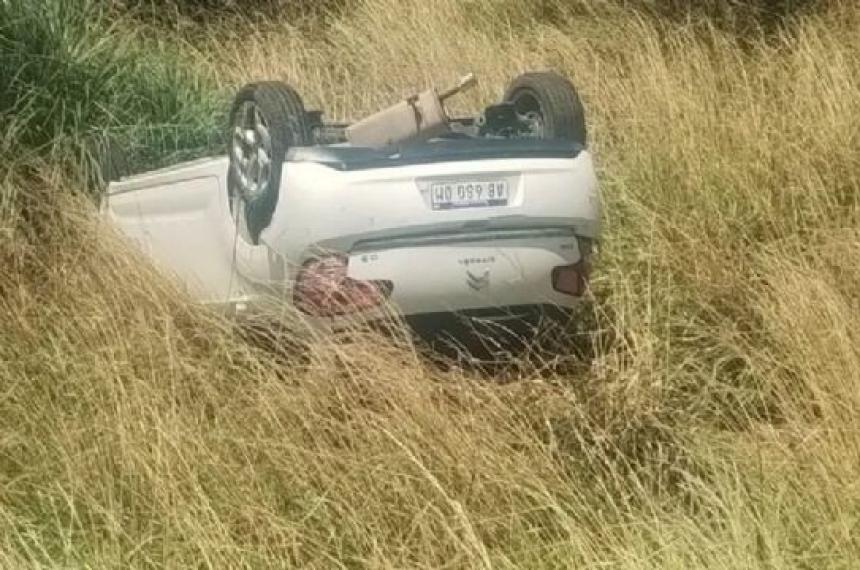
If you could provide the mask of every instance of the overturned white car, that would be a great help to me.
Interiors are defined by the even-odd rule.
[[[321,112],[307,112],[297,92],[280,82],[249,84],[238,93],[231,111],[229,156],[200,160],[111,182],[102,209],[105,215],[159,265],[181,278],[202,301],[247,307],[259,299],[276,297],[291,303],[315,323],[334,325],[358,315],[370,318],[384,306],[392,306],[420,331],[436,333],[477,321],[533,325],[550,314],[561,317],[583,296],[589,273],[592,244],[599,232],[599,200],[594,169],[586,144],[585,119],[579,97],[569,81],[552,72],[522,74],[509,85],[501,103],[489,106],[477,118],[449,119],[443,106],[446,99],[472,82],[470,77],[443,94],[431,89],[353,125],[323,123]]]

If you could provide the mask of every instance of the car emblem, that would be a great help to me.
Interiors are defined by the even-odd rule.
[[[489,269],[486,269],[482,276],[477,276],[467,269],[467,283],[470,288],[477,291],[487,288],[490,283],[490,273]]]

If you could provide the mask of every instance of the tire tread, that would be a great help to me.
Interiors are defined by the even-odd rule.
[[[288,149],[292,146],[308,144],[310,138],[303,101],[297,92],[291,87],[279,81],[261,81],[246,85],[237,92],[229,116],[231,128],[234,123],[235,114],[245,102],[252,101],[258,105],[268,124],[272,143],[272,152],[271,181],[263,194],[246,204],[247,222],[248,231],[253,242],[258,244],[260,233],[270,224],[278,199],[282,168]],[[232,175],[228,179],[228,184],[236,184]]]
[[[555,72],[544,71],[524,73],[515,78],[507,88],[504,97],[504,101],[511,101],[519,92],[528,92],[536,98],[542,107],[547,133],[546,137],[550,138],[574,140],[585,146],[587,142],[587,133],[584,108],[576,89],[567,78]]]

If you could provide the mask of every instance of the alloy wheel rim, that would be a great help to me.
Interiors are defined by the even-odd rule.
[[[236,177],[238,194],[244,200],[248,201],[256,199],[266,191],[270,183],[272,168],[272,142],[267,120],[264,115],[255,103],[248,101],[243,103],[235,115],[231,144],[231,163]]]

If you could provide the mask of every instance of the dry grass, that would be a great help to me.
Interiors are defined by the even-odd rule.
[[[325,30],[240,24],[183,47],[188,58],[216,73],[226,87],[254,78],[284,78],[336,117],[358,116],[433,80],[445,81],[474,69],[484,84],[463,106],[494,99],[504,81],[523,68],[554,67],[573,77],[587,103],[604,189],[606,227],[595,288],[592,359],[574,376],[529,375],[503,387],[465,372],[442,372],[423,363],[408,344],[305,338],[304,358],[272,354],[246,342],[232,324],[193,305],[100,229],[49,167],[7,169],[2,182],[0,398],[0,565],[75,567],[372,567],[851,568],[860,557],[860,348],[856,324],[860,315],[860,233],[858,229],[860,98],[860,10],[847,3],[792,24],[786,33],[742,47],[722,32],[662,25],[603,4],[569,3],[576,9],[549,22],[526,2],[363,0],[348,17],[329,21]]]

